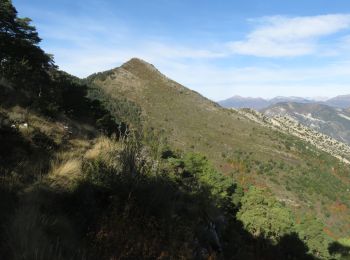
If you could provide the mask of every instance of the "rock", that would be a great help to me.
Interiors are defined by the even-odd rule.
[[[19,125],[19,129],[27,129],[28,127],[28,123],[23,123]]]

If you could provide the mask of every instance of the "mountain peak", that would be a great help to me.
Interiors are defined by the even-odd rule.
[[[142,59],[135,57],[132,58],[128,61],[124,63],[124,65],[129,64],[133,64],[138,63],[140,64],[151,65],[151,64]]]
[[[157,70],[153,64],[146,62],[146,61],[139,58],[133,57],[135,58],[132,58],[121,66],[121,67],[125,69],[132,68],[147,68],[153,70]]]
[[[156,81],[160,79],[163,80],[168,80],[168,78],[157,69],[154,65],[143,60],[139,58],[132,58],[127,62],[123,64],[120,68],[121,68],[135,75],[138,77],[149,80],[156,80]]]

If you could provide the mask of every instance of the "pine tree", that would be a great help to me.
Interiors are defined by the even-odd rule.
[[[0,3],[0,78],[2,82],[7,82],[16,89],[24,89],[35,93],[39,96],[45,82],[48,78],[48,74],[49,69],[54,67],[53,59],[40,48],[39,44],[41,40],[39,37],[35,27],[30,24],[31,20],[28,18],[18,18],[16,9],[12,4],[12,0],[2,0]]]

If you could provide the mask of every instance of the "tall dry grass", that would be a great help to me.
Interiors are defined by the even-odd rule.
[[[107,165],[111,167],[117,167],[120,156],[120,153],[122,149],[122,144],[117,142],[117,140],[103,136],[98,138],[92,148],[88,150],[87,151],[84,156],[84,159],[89,161],[98,160],[102,161]]]
[[[69,189],[75,186],[79,180],[82,176],[82,163],[81,159],[73,158],[72,159],[68,159],[64,161],[52,163],[51,169],[49,173],[47,178],[50,184],[50,186],[58,188]]]

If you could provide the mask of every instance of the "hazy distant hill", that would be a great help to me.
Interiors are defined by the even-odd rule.
[[[350,110],[346,109],[336,108],[321,104],[306,104],[290,102],[291,103],[279,103],[262,110],[263,113],[271,117],[278,116],[288,116],[296,120],[302,124],[334,138],[342,142],[349,144],[350,142]],[[345,100],[340,98],[335,100]]]
[[[228,99],[221,101],[218,102],[220,105],[226,108],[249,108],[257,110],[260,110],[268,107],[271,105],[276,104],[282,102],[292,102],[309,103],[316,102],[310,99],[299,97],[281,97],[283,96],[276,97],[272,99],[254,98],[248,97],[235,96]]]
[[[285,102],[290,102],[319,104],[323,104],[328,105],[333,107],[344,108],[350,108],[350,95],[342,95],[344,96],[339,96],[326,100],[319,100],[307,98],[299,97],[277,97],[270,99],[256,98],[236,96],[218,102],[220,105],[226,108],[249,108],[253,109],[258,110],[264,109],[275,104]]]
[[[266,100],[262,98],[255,98],[236,96],[231,97],[231,98],[224,100],[218,102],[220,105],[226,108],[251,108],[257,110],[259,110],[267,107],[271,104]]]
[[[291,102],[308,103],[312,103],[317,101],[311,99],[300,97],[287,97],[279,96],[272,99],[268,100],[269,104],[276,104],[282,102]]]
[[[333,232],[344,235],[344,226],[350,224],[348,208],[340,214],[331,213],[324,207],[330,207],[339,199],[345,204],[350,201],[346,183],[350,182],[349,175],[345,172],[347,167],[328,153],[323,152],[314,145],[313,134],[317,140],[321,140],[317,133],[312,132],[307,139],[302,137],[303,133],[288,133],[288,126],[276,128],[269,123],[262,124],[264,118],[258,121],[242,112],[232,109],[225,109],[195,92],[188,89],[163,75],[152,65],[139,59],[133,59],[120,67],[88,77],[87,81],[102,90],[111,100],[125,98],[137,104],[141,109],[144,126],[159,130],[159,140],[165,137],[173,147],[186,151],[199,152],[211,160],[221,172],[233,178],[245,187],[255,185],[270,188],[278,199],[284,202],[300,216],[309,212],[316,213],[328,226]],[[309,206],[323,202],[316,209]],[[333,173],[337,166],[337,174]]]
[[[350,95],[342,95],[330,99],[325,102],[325,104],[336,107],[343,108],[350,108]]]

